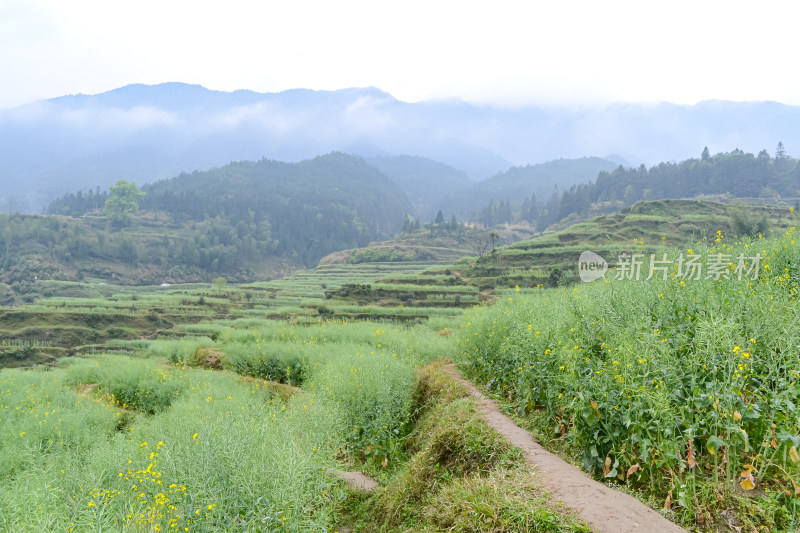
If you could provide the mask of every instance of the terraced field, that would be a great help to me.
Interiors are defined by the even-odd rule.
[[[239,285],[190,284],[136,287],[84,282],[40,281],[41,291],[50,296],[17,308],[0,310],[0,367],[29,366],[33,364],[52,364],[60,357],[111,348],[121,350],[120,341],[190,336],[194,334],[188,325],[211,320],[262,319],[267,318],[314,322],[320,318],[404,320],[424,320],[431,316],[449,316],[456,305],[455,298],[460,298],[459,305],[478,303],[474,288],[466,287],[460,291],[453,287],[442,289],[430,286],[418,287],[414,293],[423,305],[388,305],[384,302],[360,302],[347,299],[326,298],[326,294],[348,284],[369,285],[387,276],[408,275],[435,266],[430,262],[418,263],[365,263],[350,265],[323,265],[315,269],[298,271],[283,279]],[[386,285],[386,295],[402,293],[397,287]]]
[[[577,261],[582,251],[591,251],[603,256],[612,267],[623,253],[661,254],[675,247],[713,241],[718,230],[725,235],[739,235],[744,229],[757,237],[752,228],[761,225],[779,235],[797,223],[794,214],[786,207],[719,203],[699,200],[664,200],[652,202],[641,202],[617,214],[601,216],[577,223],[557,232],[512,244],[478,258],[465,258],[453,264],[448,270],[457,272],[483,291],[497,287],[550,287],[577,281]],[[441,273],[437,266],[431,273]]]
[[[32,304],[0,311],[0,367],[47,365],[27,370],[0,368],[0,527],[15,531],[95,530],[286,531],[588,531],[584,519],[595,531],[635,531],[643,529],[623,511],[583,512],[584,491],[615,496],[573,469],[568,489],[536,461],[545,453],[507,417],[498,425],[501,408],[548,446],[599,480],[636,496],[672,521],[696,531],[794,531],[799,521],[796,329],[799,260],[794,230],[737,238],[724,233],[737,226],[727,206],[679,201],[652,203],[450,265],[433,262],[331,263],[281,279],[240,285],[223,283],[138,287],[40,280],[42,298]],[[675,267],[664,280],[607,279],[588,285],[570,286],[578,254],[587,249],[614,258],[621,252],[667,254]],[[686,282],[678,275],[677,256],[712,257],[740,253],[761,260],[761,278],[734,280],[736,262],[726,263],[727,277]],[[364,472],[378,483],[373,493],[346,486],[337,471]],[[788,209],[766,208],[758,213],[778,228],[796,221]],[[455,357],[460,369],[498,400],[494,405],[461,380],[447,357]]]

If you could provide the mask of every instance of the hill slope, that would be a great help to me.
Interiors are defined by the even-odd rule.
[[[31,289],[30,285],[38,279],[59,279],[74,280],[88,277],[134,284],[209,280],[222,275],[239,281],[271,278],[291,267],[314,266],[323,255],[390,237],[399,230],[411,206],[401,188],[359,157],[336,153],[297,163],[270,161],[232,163],[210,171],[185,174],[146,186],[138,217],[130,227],[116,228],[99,214],[108,194],[68,194],[50,205],[50,213],[64,216],[0,215],[0,281],[13,287],[7,302]]]
[[[405,213],[412,209],[405,194],[398,186],[360,158],[338,153],[334,153],[298,163],[289,163],[267,160],[232,163],[218,169],[182,175],[143,187],[147,195],[141,203],[143,209],[168,211],[176,217],[197,220],[219,216],[230,219],[233,224],[269,222],[274,239],[278,240],[276,251],[280,254],[300,253],[305,263],[314,263],[326,253],[349,247],[349,243],[365,243],[373,239],[391,235],[401,227]]]
[[[763,149],[757,156],[740,150],[712,155],[705,149],[700,159],[694,158],[675,163],[661,163],[648,169],[643,165],[636,169],[619,167],[611,172],[601,172],[594,183],[573,187],[562,196],[556,221],[572,214],[584,215],[597,203],[631,205],[641,200],[651,200],[694,197],[702,195],[726,195],[733,198],[762,199],[766,201],[781,199],[785,202],[800,196],[800,161],[783,154],[773,158]]]
[[[558,195],[575,184],[590,182],[596,179],[600,172],[613,170],[618,165],[608,160],[596,157],[586,157],[578,159],[562,159],[539,164],[520,167],[513,167],[486,180],[474,184],[467,188],[455,191],[442,198],[436,206],[448,213],[452,212],[459,218],[472,218],[492,200],[499,202],[507,199],[517,203],[528,197],[535,196],[538,203],[543,203],[557,191]],[[509,222],[508,219],[498,222]]]
[[[620,253],[658,253],[666,247],[682,247],[699,242],[708,243],[715,239],[718,231],[729,237],[748,236],[759,232],[782,231],[796,224],[796,216],[785,207],[732,204],[687,199],[640,202],[615,214],[601,216],[571,225],[560,231],[500,248],[493,254],[487,254],[475,260],[462,260],[457,264],[475,285],[486,287],[554,285],[576,281],[579,255],[586,250],[602,255],[613,267]]]
[[[377,168],[385,175],[394,181],[404,190],[415,209],[415,215],[426,221],[434,219],[437,208],[441,208],[441,199],[454,191],[469,187],[472,183],[466,173],[444,164],[430,159],[415,156],[402,155],[367,158],[366,161]]]
[[[380,287],[389,286],[396,293],[403,293],[402,286],[411,287],[425,286],[431,292],[453,286],[471,287],[482,302],[496,299],[495,289],[519,287],[548,287],[575,282],[578,278],[578,260],[583,251],[599,253],[613,268],[621,253],[658,254],[665,249],[715,241],[720,232],[728,238],[757,235],[757,231],[780,232],[798,224],[795,214],[785,207],[732,204],[695,200],[665,200],[649,202],[640,202],[616,214],[600,216],[570,226],[563,230],[494,249],[485,248],[478,257],[466,257],[449,266],[435,267],[413,275],[387,276],[376,283],[366,292],[359,287],[349,287],[351,295],[339,290],[339,296],[355,300],[368,300],[380,305],[392,305],[392,294]],[[472,306],[473,301],[460,298],[459,303]],[[357,257],[361,251],[350,251],[348,257]],[[363,251],[368,252],[376,245],[372,244]]]

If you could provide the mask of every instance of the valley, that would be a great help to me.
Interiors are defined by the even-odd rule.
[[[667,200],[644,203],[509,245],[489,247],[469,258],[468,227],[434,223],[358,249],[331,254],[316,267],[270,281],[234,283],[220,276],[212,282],[125,286],[97,281],[34,280],[34,301],[0,311],[0,432],[3,436],[2,475],[30,491],[3,492],[3,523],[11,530],[112,528],[216,530],[313,530],[324,525],[334,530],[395,531],[474,526],[475,512],[487,530],[600,531],[594,517],[550,502],[547,483],[539,483],[521,454],[475,414],[475,402],[441,366],[450,359],[549,449],[584,467],[589,474],[636,494],[665,517],[688,528],[715,531],[724,523],[781,528],[792,522],[791,499],[781,488],[794,477],[794,421],[786,416],[793,385],[766,386],[770,379],[800,371],[771,338],[790,321],[797,290],[793,212],[785,207],[727,205],[696,200]],[[754,281],[700,281],[615,279],[619,254],[676,254],[687,249],[705,261],[719,250],[761,254],[761,277]],[[588,248],[613,261],[604,281],[576,285],[577,255]],[[338,470],[363,472],[379,484],[368,493],[324,473]],[[658,430],[651,420],[666,400],[660,389],[681,391]],[[766,234],[750,236],[743,218],[767,224]],[[30,513],[15,494],[30,496],[45,513]],[[713,316],[731,312],[731,323],[715,334]],[[235,478],[245,471],[264,480],[259,486]],[[32,488],[50,478],[51,491],[39,493]],[[771,509],[768,514],[752,514],[755,507]],[[752,317],[737,327],[742,312]],[[454,511],[469,505],[468,516]]]

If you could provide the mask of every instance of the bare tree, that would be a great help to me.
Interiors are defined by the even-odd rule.
[[[467,235],[467,244],[470,249],[480,257],[481,257],[493,246],[494,240],[489,232],[478,228],[472,228]]]

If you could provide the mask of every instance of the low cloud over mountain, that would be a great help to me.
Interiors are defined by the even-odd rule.
[[[615,154],[636,165],[696,156],[706,144],[713,152],[741,148],[747,151],[771,150],[782,140],[789,151],[800,144],[800,108],[771,102],[739,103],[716,101],[689,106],[666,104],[623,104],[592,108],[537,108],[504,109],[452,101],[405,103],[375,88],[328,91],[294,90],[277,93],[211,91],[195,85],[172,83],[155,86],[133,85],[98,95],[66,96],[0,112],[0,210],[39,211],[51,200],[64,192],[106,186],[122,178],[144,183],[192,170],[220,166],[234,160],[269,158],[293,162],[336,150],[374,157],[398,154],[418,155],[446,163],[476,180],[487,178],[512,166],[563,158]]]

